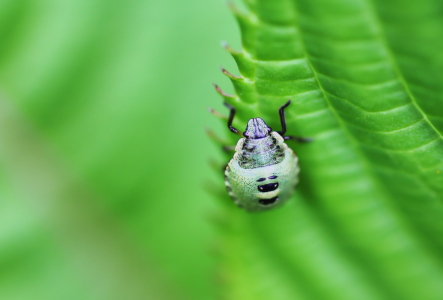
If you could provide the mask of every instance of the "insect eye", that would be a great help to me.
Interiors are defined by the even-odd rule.
[[[268,183],[270,184],[261,185],[257,187],[260,192],[268,192],[273,191],[277,189],[279,185],[278,183]]]
[[[270,199],[259,199],[259,203],[263,205],[269,205],[274,203],[278,200],[278,196],[275,197]]]

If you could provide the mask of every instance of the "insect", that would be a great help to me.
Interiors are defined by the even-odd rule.
[[[306,138],[291,136],[284,136],[286,131],[285,108],[291,104],[290,100],[280,108],[279,113],[282,131],[274,131],[260,118],[253,118],[249,120],[243,136],[238,142],[235,148],[235,154],[226,167],[225,172],[225,180],[226,188],[231,198],[238,206],[250,211],[260,211],[270,209],[281,204],[290,198],[298,181],[299,169],[298,159],[294,152],[285,144],[285,140],[292,139],[301,142],[310,142],[311,138]],[[232,133],[239,134],[239,132],[232,124],[236,111],[231,105],[224,103],[230,110],[227,126]]]

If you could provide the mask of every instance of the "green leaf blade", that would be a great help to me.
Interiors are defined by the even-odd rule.
[[[293,102],[287,112],[290,134],[314,137],[313,144],[297,146],[296,151],[300,156],[302,175],[298,199],[312,204],[306,209],[314,216],[316,225],[330,230],[332,244],[339,249],[339,256],[346,259],[329,258],[338,262],[340,275],[350,274],[345,265],[353,266],[366,280],[361,282],[350,279],[334,283],[344,289],[353,284],[357,291],[373,291],[379,299],[438,299],[443,296],[439,284],[443,279],[443,261],[440,255],[443,229],[443,212],[440,201],[443,194],[443,185],[438,172],[442,167],[443,150],[441,133],[421,107],[392,54],[371,4],[366,1],[254,1],[247,30],[242,30],[244,48],[251,65],[256,64],[256,73],[241,73],[256,85],[254,116],[260,116],[268,120],[273,128],[278,128],[277,109],[289,97]],[[324,279],[316,278],[321,271],[311,266],[303,277],[309,284],[323,290]],[[292,244],[284,249],[290,253],[284,256],[295,271],[304,261]],[[279,225],[289,227],[294,231],[283,238],[301,236],[308,228],[293,228],[289,212]],[[265,228],[278,218],[279,212],[271,212],[267,217],[251,216],[250,222],[259,222]],[[278,236],[266,245],[259,244],[255,247],[272,248],[281,241],[282,227],[272,227],[270,236]],[[341,299],[361,299],[350,293],[341,294],[331,286],[326,285],[324,297],[329,293]],[[259,226],[253,226],[242,231],[243,235],[254,234]],[[282,10],[292,10],[293,13],[281,13],[282,19],[277,20]],[[240,114],[240,118],[245,124],[244,114]]]

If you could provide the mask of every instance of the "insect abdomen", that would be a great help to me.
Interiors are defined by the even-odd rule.
[[[257,211],[269,209],[286,201],[292,195],[294,188],[298,182],[298,176],[299,170],[298,163],[298,159],[290,148],[285,145],[283,160],[278,163],[270,165],[249,169],[242,167],[237,159],[232,159],[227,166],[225,174],[225,181],[227,189],[232,199],[240,206],[250,211]]]

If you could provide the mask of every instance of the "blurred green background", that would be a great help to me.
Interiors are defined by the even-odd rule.
[[[2,0],[0,4],[0,160],[1,165],[0,208],[0,299],[209,299],[215,296],[214,273],[215,257],[210,255],[215,233],[210,221],[218,203],[203,190],[215,173],[209,167],[208,160],[219,157],[219,151],[205,135],[205,127],[222,131],[220,122],[208,113],[207,107],[222,108],[221,101],[210,83],[224,81],[219,70],[220,65],[233,69],[234,63],[220,46],[220,41],[225,39],[235,46],[240,43],[236,24],[223,1],[190,1],[38,0]]]

